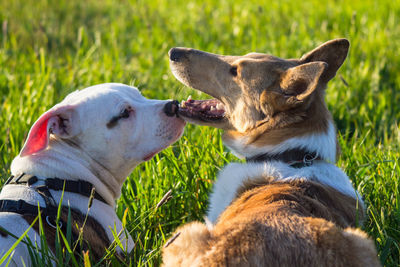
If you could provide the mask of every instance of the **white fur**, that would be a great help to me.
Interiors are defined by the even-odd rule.
[[[72,127],[74,133],[73,140],[77,145],[72,145],[63,139],[52,135],[47,149],[23,157],[17,156],[12,163],[11,172],[15,175],[21,173],[33,174],[41,178],[50,178],[54,177],[73,180],[84,180],[93,184],[100,195],[106,200],[107,204],[95,199],[89,214],[102,225],[112,242],[113,238],[110,228],[120,231],[123,227],[114,210],[115,200],[119,197],[121,188],[125,179],[137,165],[168,146],[179,138],[183,132],[184,122],[179,118],[166,116],[163,111],[163,107],[169,101],[151,100],[144,98],[136,88],[120,84],[102,84],[69,94],[57,107],[71,107],[75,115]],[[43,199],[30,187],[22,185],[5,185],[0,194],[0,199],[24,199],[27,203],[35,204],[39,202],[41,206],[46,207]],[[18,237],[30,226],[18,214],[10,213],[0,213],[0,225]],[[65,192],[63,203],[77,209],[86,214],[88,207],[88,198],[74,193]],[[26,246],[20,245],[15,249],[13,260],[15,266],[21,266],[21,260],[29,265],[29,257]],[[134,110],[129,118],[120,119],[115,127],[107,128],[106,124],[128,106]],[[5,238],[0,237],[0,256],[11,247],[16,240],[9,236]],[[130,251],[135,246],[129,235],[126,240],[126,250]],[[36,232],[31,229],[28,234],[31,240],[39,240]],[[61,192],[50,190],[58,204],[61,196]]]
[[[340,192],[359,200],[361,206],[363,207],[363,203],[358,193],[353,187],[347,175],[339,168],[332,164],[321,161],[315,161],[312,166],[301,168],[294,168],[285,163],[277,161],[272,162],[254,163],[232,163],[226,166],[218,175],[218,179],[214,185],[213,191],[210,197],[210,206],[207,217],[211,222],[215,223],[219,216],[232,202],[236,196],[237,190],[242,186],[244,182],[252,179],[271,176],[275,178],[279,181],[285,181],[299,179],[307,179],[311,181],[315,181],[332,187]]]
[[[333,163],[336,161],[336,133],[335,128],[332,122],[330,122],[327,133],[312,134],[288,139],[279,144],[275,145],[267,145],[258,147],[252,145],[248,145],[246,137],[239,139],[226,140],[225,144],[232,150],[235,155],[241,158],[246,157],[252,157],[260,154],[269,153],[273,154],[297,148],[302,148],[312,152],[315,152],[323,159]]]
[[[330,122],[327,133],[317,134],[292,138],[282,142],[281,144],[258,147],[245,144],[244,140],[229,140],[228,145],[233,151],[242,156],[250,157],[266,153],[277,154],[295,148],[303,148],[307,150],[316,152],[324,161],[314,161],[313,165],[302,168],[294,168],[284,162],[276,161],[257,163],[248,163],[244,164],[234,163],[228,165],[221,171],[215,184],[210,199],[210,206],[207,218],[212,222],[215,223],[221,213],[229,206],[236,196],[237,190],[248,180],[271,176],[281,181],[299,179],[307,179],[312,181],[316,181],[329,186],[347,195],[359,200],[361,206],[363,207],[363,203],[358,193],[353,187],[347,175],[339,168],[332,164],[336,158],[336,134],[334,124]]]

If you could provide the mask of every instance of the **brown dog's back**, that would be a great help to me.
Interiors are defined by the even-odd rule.
[[[245,191],[220,217],[217,224],[212,229],[208,229],[205,225],[195,222],[185,226],[177,231],[182,234],[164,250],[164,265],[169,266],[319,266],[379,266],[373,242],[361,231],[351,228],[356,225],[357,215],[355,200],[328,187],[307,181],[284,182],[268,182],[264,185]]]

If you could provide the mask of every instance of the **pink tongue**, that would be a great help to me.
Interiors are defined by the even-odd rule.
[[[193,99],[186,101],[186,105],[191,109],[195,111],[206,111],[212,114],[214,114],[219,115],[224,113],[224,110],[218,110],[215,108],[215,109],[211,111],[211,107],[213,106],[214,107],[220,102],[217,100],[191,100]]]
[[[210,110],[207,112],[213,115],[223,115],[224,114],[224,110],[220,110],[214,109],[216,110],[212,110],[212,111]]]

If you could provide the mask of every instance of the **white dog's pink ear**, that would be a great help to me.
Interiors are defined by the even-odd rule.
[[[70,106],[65,106],[63,107],[57,107],[53,108],[42,115],[34,124],[29,132],[27,139],[20,153],[21,157],[37,153],[47,148],[49,142],[50,134],[56,135],[62,138],[67,138],[76,134],[77,132],[77,120],[75,115],[74,117],[74,108]]]

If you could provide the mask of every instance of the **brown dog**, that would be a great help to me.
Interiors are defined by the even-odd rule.
[[[237,155],[246,157],[247,164],[230,163],[220,174],[210,198],[209,224],[194,222],[179,228],[173,240],[167,243],[163,251],[164,266],[380,266],[374,244],[362,230],[354,228],[363,217],[363,203],[347,176],[335,165],[338,148],[334,123],[324,101],[324,90],[329,80],[333,78],[347,56],[349,42],[343,38],[327,42],[298,59],[285,60],[270,55],[254,53],[243,56],[222,56],[185,48],[173,48],[170,52],[170,62],[173,73],[184,84],[211,95],[217,99],[198,101],[190,99],[181,103],[179,115],[189,122],[217,127],[225,130],[224,141]]]

